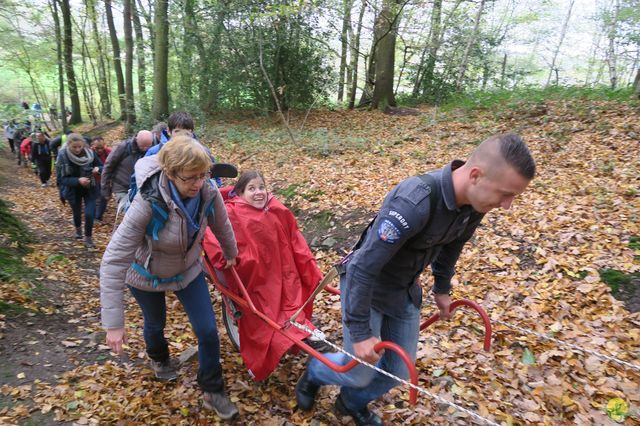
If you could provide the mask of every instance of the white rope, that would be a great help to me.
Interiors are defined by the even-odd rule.
[[[615,357],[600,353],[590,349],[583,348],[571,343],[563,341],[559,339],[521,327],[504,321],[492,319],[492,322],[503,325],[516,330],[522,333],[527,334],[534,335],[542,339],[551,341],[560,345],[566,346],[574,350],[592,355],[604,360],[611,361],[635,370],[640,371],[640,365],[638,365],[621,360]]]
[[[318,339],[329,345],[338,352],[340,352],[352,359],[376,371],[426,395],[439,402],[450,406],[458,410],[467,414],[475,419],[492,426],[500,426],[500,425],[470,410],[450,401],[428,391],[406,380],[402,379],[367,362],[358,358],[340,347],[327,340],[326,339],[323,333],[318,330],[312,330],[305,325],[292,321],[290,324],[308,333],[312,334]]]

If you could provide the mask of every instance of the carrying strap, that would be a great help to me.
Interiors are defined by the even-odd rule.
[[[168,218],[168,211],[155,200],[151,201],[152,215],[151,219],[149,223],[146,228],[146,234],[148,235],[155,241],[159,240],[158,234],[164,227]]]
[[[182,274],[178,274],[174,276],[166,278],[161,278],[156,275],[151,274],[150,272],[141,265],[133,261],[132,266],[133,270],[145,278],[151,281],[153,288],[157,288],[159,285],[182,281],[184,278]]]

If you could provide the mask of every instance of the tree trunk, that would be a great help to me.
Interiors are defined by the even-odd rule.
[[[360,53],[360,37],[362,26],[363,17],[368,3],[366,0],[362,0],[362,2],[357,23],[356,32],[351,41],[351,51],[350,55],[351,63],[350,69],[351,75],[351,85],[347,88],[349,89],[348,98],[348,108],[353,109],[355,105],[355,101],[358,78],[358,68]]]
[[[607,54],[607,60],[608,64],[611,89],[616,89],[618,77],[617,74],[617,58],[615,49],[616,45],[617,21],[618,21],[620,5],[619,0],[615,0],[613,15],[611,19],[610,27],[608,32],[609,46]]]
[[[384,0],[382,9],[376,23],[376,30],[380,35],[375,54],[375,81],[374,90],[372,98],[372,108],[387,112],[390,106],[396,106],[393,87],[394,79],[395,47],[401,9],[397,0]]]
[[[485,3],[486,0],[481,0],[475,19],[474,27],[468,41],[459,67],[458,74],[456,81],[456,86],[459,91],[462,86],[463,81],[468,65],[468,59],[471,48],[475,42],[478,32],[480,22]]]
[[[122,68],[120,54],[120,47],[114,23],[111,2],[111,0],[104,0],[106,13],[106,18],[109,30],[113,53],[113,60],[117,83],[117,90],[120,109],[120,115],[119,120],[124,121],[126,118],[126,112],[127,108],[126,103],[124,78]]]
[[[374,27],[374,39],[371,46],[370,51],[368,56],[365,56],[365,83],[358,106],[361,107],[366,105],[371,102],[372,94],[374,89],[375,81],[375,54],[377,45],[376,40],[377,40],[375,35],[376,31]]]
[[[394,91],[394,95],[397,94],[402,77],[407,64],[411,59],[413,55],[414,54],[409,54],[411,47],[407,45],[406,44],[403,50],[403,57],[402,64],[399,71]]]
[[[133,45],[132,22],[131,14],[132,8],[131,6],[132,0],[123,0],[123,11],[125,46],[126,55],[125,62],[125,84],[127,133],[131,132],[136,119],[134,99],[133,78]]]
[[[181,92],[185,99],[190,101],[192,97],[193,87],[193,75],[194,71],[192,66],[194,49],[194,27],[193,22],[195,19],[194,4],[193,0],[183,0],[183,17],[184,15],[183,27],[184,31],[183,36],[182,57],[180,71],[180,82]]]
[[[507,58],[507,54],[505,53],[503,57],[503,59],[501,67],[500,88],[502,89],[505,87],[506,71]]]
[[[547,80],[545,86],[549,85],[553,72],[557,71],[556,66],[556,60],[564,40],[567,30],[569,21],[571,16],[572,10],[575,0],[570,0],[569,8],[564,21],[560,34],[560,38],[553,55],[551,64]]]
[[[146,28],[149,34],[149,38],[150,46],[155,46],[155,30],[154,25],[151,18],[151,13],[146,11],[140,0],[138,0],[137,5],[137,12],[144,17],[146,24]],[[151,8],[151,5],[148,6]]]
[[[87,9],[87,13],[92,25],[92,30],[93,40],[96,46],[98,54],[98,90],[100,98],[100,115],[111,119],[111,107],[109,91],[109,87],[107,83],[107,68],[105,64],[105,53],[102,44],[97,22],[97,16],[95,0],[87,0],[85,3]]]
[[[348,33],[351,25],[351,16],[352,0],[343,0],[343,17],[341,37],[341,50],[339,74],[339,82],[337,99],[339,103],[343,102],[345,81],[345,75],[347,64]]]
[[[148,111],[148,100],[146,96],[146,68],[145,53],[144,38],[141,24],[135,0],[131,0],[131,11],[135,35],[136,43],[137,70],[139,102],[142,110],[146,112]]]
[[[152,111],[153,117],[157,120],[164,120],[168,115],[168,46],[168,0],[158,0],[156,3],[154,20],[155,34],[154,59],[153,94],[153,106]]]
[[[640,99],[640,68],[638,68],[634,81],[633,85],[634,95],[636,98]]]
[[[92,85],[90,84],[89,71],[89,67],[90,65],[94,78],[97,81],[95,70],[88,48],[86,40],[86,19],[84,19],[82,25],[78,32],[81,38],[82,44],[82,66],[80,75],[81,79],[81,85],[87,111],[94,126],[97,126],[97,115],[94,100],[94,95]]]
[[[72,34],[71,13],[69,4],[69,0],[61,0],[61,10],[63,18],[63,29],[64,33],[63,44],[65,65],[71,103],[72,115],[70,119],[70,124],[78,124],[82,122],[80,101],[79,99],[75,74],[73,63],[73,51]]]
[[[56,40],[57,66],[58,70],[59,97],[60,101],[60,115],[63,132],[66,132],[68,129],[66,113],[64,82],[63,63],[62,42],[62,38],[57,3],[58,0],[49,0],[49,5],[51,9],[54,21],[54,25]]]
[[[423,58],[426,52],[426,63],[424,69],[421,74],[419,68],[413,87],[413,96],[417,96],[425,83],[429,88],[433,83],[433,73],[436,67],[436,59],[439,47],[440,36],[442,17],[442,0],[433,0],[433,9],[431,12],[431,27],[429,37],[429,41],[423,53]],[[420,60],[420,65],[422,65],[422,60]]]

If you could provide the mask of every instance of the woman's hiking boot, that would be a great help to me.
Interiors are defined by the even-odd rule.
[[[92,238],[91,236],[85,236],[84,239],[84,244],[87,249],[95,248],[95,244],[93,243]]]
[[[203,404],[205,408],[215,411],[221,419],[226,420],[236,417],[239,413],[237,408],[229,398],[224,391],[215,393],[213,392],[203,392]]]
[[[170,358],[164,361],[158,361],[150,360],[150,365],[157,379],[165,381],[174,381],[177,377],[177,371],[174,363]]]
[[[75,239],[82,239],[83,237],[82,227],[76,227],[75,230]]]

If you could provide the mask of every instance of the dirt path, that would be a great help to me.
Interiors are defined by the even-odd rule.
[[[54,422],[50,415],[42,414],[27,396],[43,382],[53,384],[62,374],[75,368],[79,365],[97,362],[106,359],[105,350],[98,347],[103,338],[96,328],[99,312],[95,304],[98,299],[98,288],[97,283],[99,260],[97,252],[89,252],[72,237],[73,228],[70,208],[59,203],[56,186],[42,188],[34,175],[26,168],[17,166],[10,152],[6,149],[0,153],[0,188],[3,199],[13,204],[12,212],[30,228],[34,235],[33,251],[27,256],[29,264],[36,265],[36,276],[30,288],[26,289],[36,309],[7,315],[4,319],[4,329],[0,330],[0,379],[3,384],[18,388],[20,392],[7,395],[0,393],[0,424],[3,415],[27,411],[31,413],[30,418],[37,424],[49,424]],[[103,242],[110,230],[106,226],[99,226],[95,230],[97,239]]]

